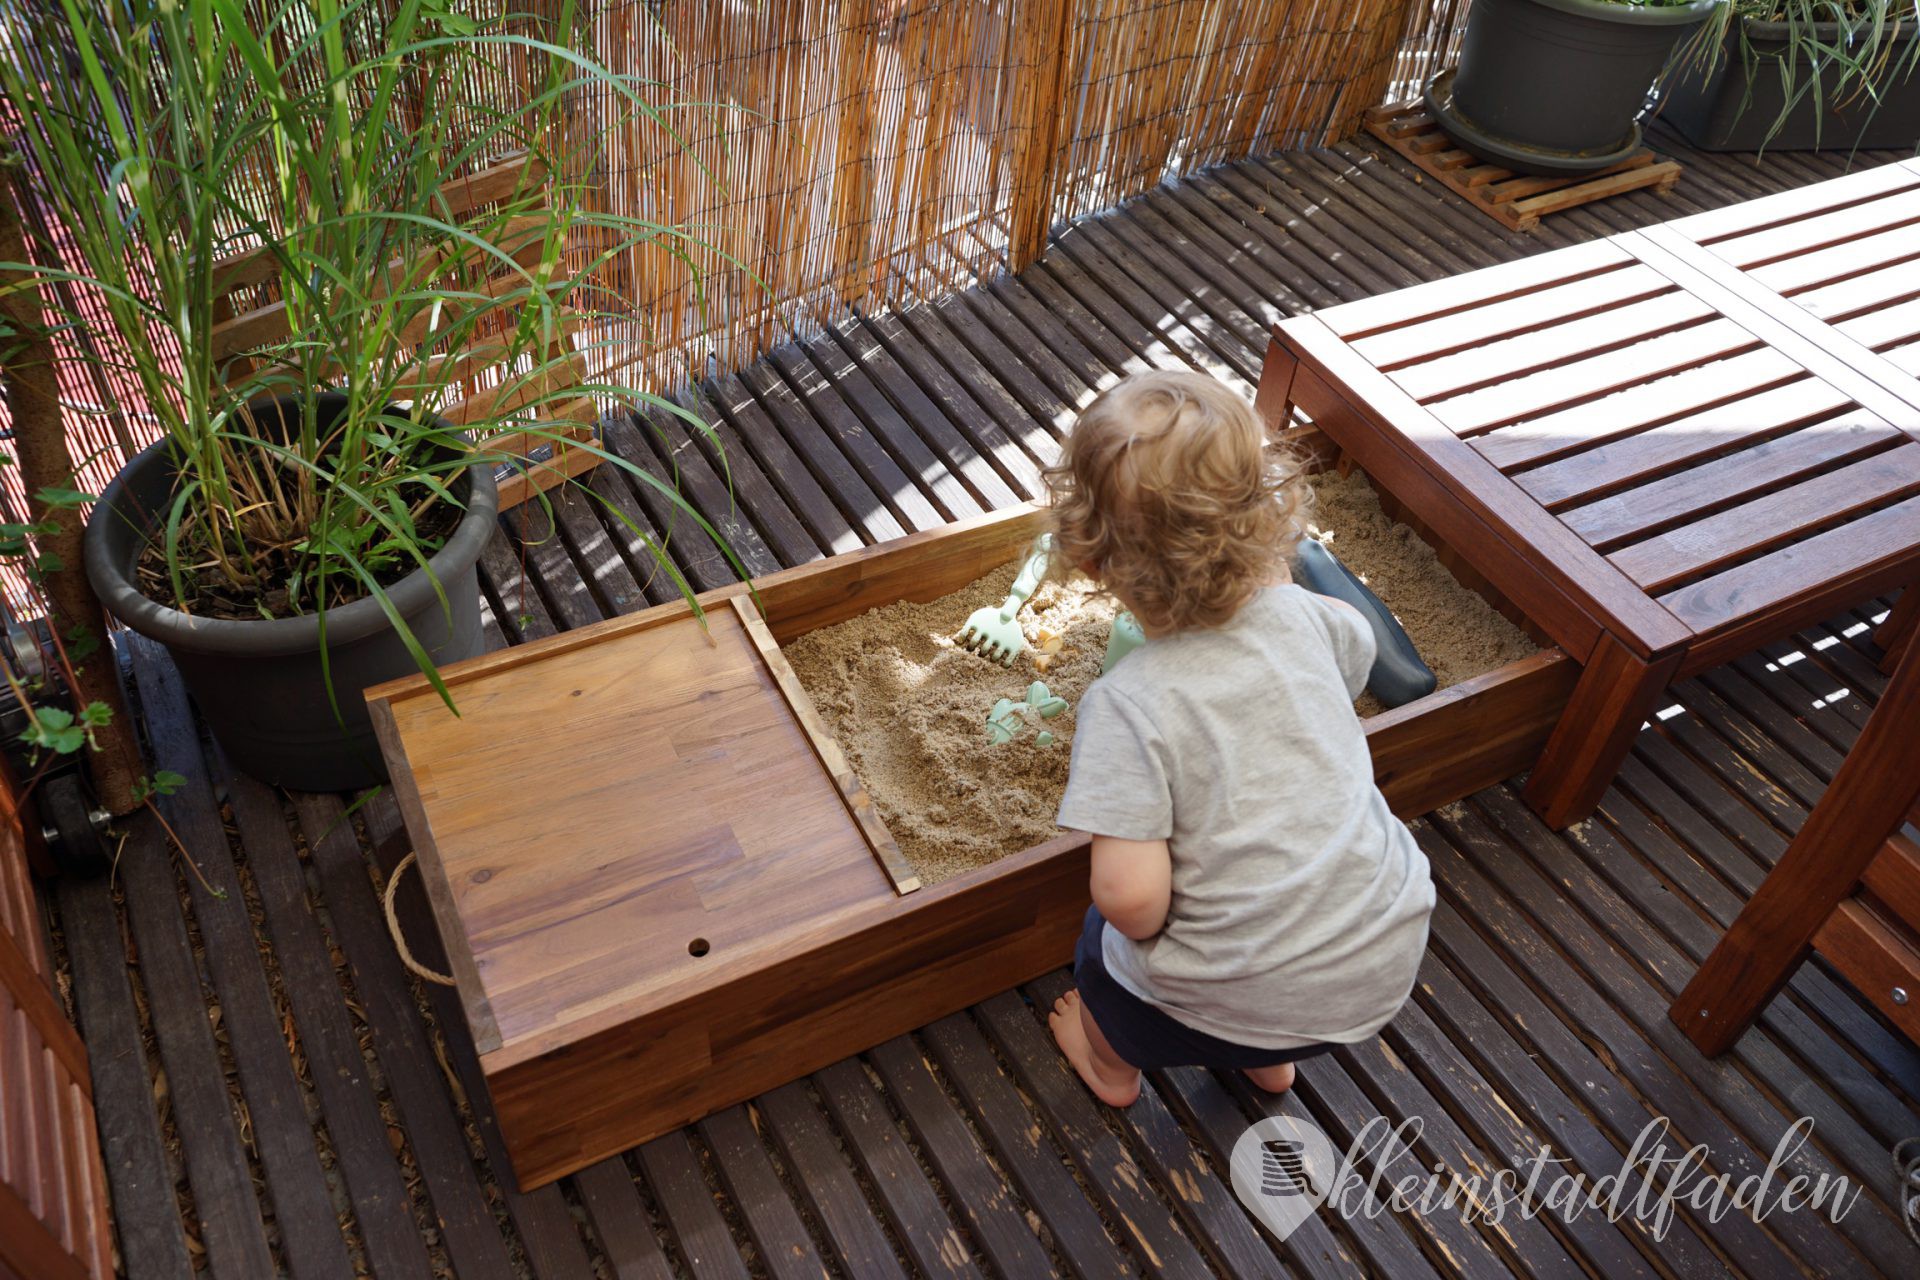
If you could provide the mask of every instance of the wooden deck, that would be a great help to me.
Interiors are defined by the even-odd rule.
[[[1441,891],[1429,959],[1414,1000],[1381,1039],[1308,1064],[1294,1093],[1275,1104],[1235,1080],[1190,1070],[1157,1075],[1125,1114],[1097,1106],[1055,1055],[1037,1013],[1067,982],[1056,974],[526,1196],[505,1178],[452,993],[408,978],[388,939],[377,890],[402,853],[396,812],[384,796],[349,816],[336,797],[279,795],[236,775],[203,743],[176,677],[151,647],[131,648],[139,701],[159,757],[192,779],[169,811],[222,900],[174,863],[153,824],[137,823],[114,880],[60,884],[55,945],[87,1041],[127,1275],[540,1277],[1232,1274],[1241,1276],[1914,1275],[1920,1254],[1901,1227],[1889,1148],[1920,1131],[1920,1055],[1819,964],[1808,965],[1731,1055],[1703,1061],[1664,1011],[1820,794],[1882,685],[1866,632],[1883,605],[1862,608],[1674,688],[1590,823],[1551,835],[1506,784],[1416,823]],[[1367,144],[1240,164],[1193,179],[1070,232],[1021,278],[871,318],[686,395],[726,442],[737,512],[714,454],[665,417],[612,428],[613,445],[645,466],[674,468],[755,573],[845,550],[1032,495],[1079,397],[1127,368],[1197,363],[1251,394],[1270,319],[1838,174],[1837,161],[1789,154],[1751,162],[1682,152],[1688,174],[1670,199],[1640,194],[1562,214],[1529,236],[1509,235]],[[1319,1214],[1280,1246],[1254,1226],[1225,1183],[1225,1151],[1272,1106],[1318,1123],[1341,1149],[1375,1116],[1425,1125],[1388,1180],[1440,1163],[1464,1177],[1518,1164],[1543,1144],[1590,1178],[1614,1173],[1652,1118],[1672,1119],[1671,1151],[1705,1143],[1709,1167],[1738,1178],[1760,1169],[1796,1118],[1817,1126],[1793,1168],[1849,1176],[1865,1188],[1839,1225],[1807,1210],[1753,1221],[1679,1208],[1666,1235],[1597,1213],[1464,1226],[1457,1216]],[[550,529],[497,537],[482,565],[491,629],[514,644],[667,598],[620,523],[576,498]],[[667,514],[612,468],[600,468],[593,489],[645,528]],[[676,535],[676,561],[701,588],[731,577],[712,546]],[[439,960],[416,883],[399,896],[417,953]],[[539,806],[541,778],[501,779]]]

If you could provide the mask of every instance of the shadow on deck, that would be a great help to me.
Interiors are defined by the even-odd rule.
[[[1052,1050],[1040,1013],[1067,982],[1057,973],[526,1196],[511,1190],[452,993],[409,977],[389,941],[378,894],[406,839],[386,796],[348,817],[337,797],[280,795],[236,775],[204,744],[165,659],[136,643],[133,674],[159,754],[192,778],[174,813],[224,900],[215,899],[138,823],[113,882],[62,883],[55,903],[63,978],[89,1045],[125,1272],[131,1275],[544,1277],[1224,1274],[1266,1276],[1913,1274],[1920,1255],[1903,1230],[1888,1148],[1919,1130],[1920,1054],[1820,964],[1808,965],[1731,1055],[1706,1062],[1666,1020],[1666,1008],[1822,791],[1881,689],[1862,609],[1675,689],[1592,821],[1554,836],[1502,785],[1415,823],[1441,892],[1429,957],[1413,1001],[1380,1039],[1309,1063],[1294,1094],[1277,1101],[1201,1070],[1159,1074],[1125,1114],[1095,1104]],[[1824,157],[1723,158],[1678,151],[1689,170],[1671,199],[1636,195],[1556,216],[1532,236],[1507,234],[1367,143],[1215,169],[1071,230],[1022,277],[868,318],[684,395],[724,443],[738,505],[730,505],[716,455],[663,414],[610,428],[612,445],[642,466],[672,468],[757,574],[1031,497],[1077,402],[1124,371],[1150,364],[1208,369],[1251,396],[1271,319],[1833,176],[1842,166]],[[1750,1219],[1678,1206],[1667,1231],[1591,1213],[1465,1224],[1458,1212],[1386,1212],[1361,1190],[1278,1245],[1243,1212],[1225,1181],[1226,1151],[1269,1108],[1314,1121],[1343,1149],[1366,1129],[1421,1122],[1381,1187],[1440,1164],[1463,1177],[1524,1165],[1542,1145],[1587,1179],[1618,1173],[1643,1129],[1667,1116],[1670,1156],[1704,1143],[1708,1167],[1737,1179],[1762,1169],[1797,1118],[1815,1123],[1791,1170],[1848,1177],[1863,1190],[1838,1225],[1812,1210]],[[627,528],[576,496],[551,530],[502,529],[481,566],[495,642],[515,644],[668,598]],[[648,530],[668,516],[643,488],[603,466],[592,487]],[[678,565],[702,589],[732,577],[712,545],[676,535]],[[424,961],[439,959],[423,899],[407,885],[400,914]],[[539,778],[502,780],[539,804]]]

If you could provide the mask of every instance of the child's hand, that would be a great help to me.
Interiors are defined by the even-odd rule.
[[[1158,933],[1165,924],[1170,905],[1171,883],[1171,859],[1167,840],[1138,841],[1094,834],[1091,844],[1091,868],[1090,885],[1093,901],[1107,921],[1132,940],[1143,941]]]

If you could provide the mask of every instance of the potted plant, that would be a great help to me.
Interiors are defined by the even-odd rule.
[[[659,119],[641,84],[593,58],[588,17],[564,0],[521,14],[485,0],[283,0],[245,7],[220,0],[61,0],[16,14],[0,83],[16,107],[34,190],[63,236],[37,248],[42,275],[74,281],[96,309],[73,316],[136,386],[161,435],[102,495],[86,531],[87,572],[111,613],[170,649],[213,732],[237,766],[275,784],[348,790],[384,776],[361,695],[367,685],[422,669],[454,706],[436,668],[479,649],[475,561],[495,526],[494,469],[509,459],[470,445],[498,427],[559,439],[546,372],[556,360],[590,359],[608,307],[595,304],[594,269],[634,246],[685,235],[673,226],[595,212],[587,177],[595,161],[571,114],[584,93]],[[284,316],[275,335],[225,360],[212,340],[238,253],[271,258],[260,285]],[[513,410],[452,430],[436,411],[469,391],[460,351],[482,336],[514,372]],[[524,184],[469,212],[453,213],[446,192],[505,152],[535,151],[548,180]],[[669,485],[592,445],[584,446],[653,486],[726,546]],[[602,378],[565,392],[665,404],[644,391]],[[659,547],[648,541],[664,570],[692,596]]]
[[[1469,14],[1457,65],[1439,73],[1426,87],[1426,107],[1445,132],[1464,149],[1488,161],[1522,172],[1547,174],[1592,172],[1624,161],[1641,146],[1640,124],[1650,93],[1687,37],[1711,16],[1722,0],[1476,0]]]
[[[1697,147],[1712,151],[1809,150],[1824,147],[1915,149],[1920,138],[1920,0],[1731,0],[1702,31],[1697,53],[1669,87],[1661,115]]]

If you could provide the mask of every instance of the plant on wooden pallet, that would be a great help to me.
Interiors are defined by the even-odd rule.
[[[1920,0],[1729,0],[1697,34],[1684,74],[1676,78],[1663,107],[1663,116],[1695,144],[1709,150],[1816,149],[1824,145],[1910,149],[1920,143]]]
[[[417,668],[454,704],[436,668],[481,646],[474,564],[495,526],[495,472],[528,456],[476,447],[437,413],[457,402],[493,405],[465,422],[477,440],[502,427],[623,466],[726,547],[670,485],[577,437],[580,396],[677,406],[600,373],[596,322],[621,306],[589,285],[600,265],[641,244],[684,254],[684,227],[596,212],[589,181],[598,140],[570,134],[569,101],[590,91],[658,124],[664,147],[681,145],[655,100],[661,90],[610,70],[592,55],[590,15],[572,0],[509,8],[511,0],[60,0],[5,7],[9,36],[0,71],[49,232],[20,269],[72,283],[89,308],[62,319],[90,327],[117,383],[133,387],[164,438],[130,463],[104,495],[87,531],[88,574],[118,619],[167,645],[233,763],[274,783],[343,790],[382,775],[361,690]],[[239,264],[276,320],[257,342],[217,342]],[[533,152],[518,181],[480,205],[455,209],[459,187],[514,152]],[[481,344],[508,381],[477,396],[466,353]],[[633,528],[686,597],[694,594],[660,546]]]
[[[1675,64],[1675,53],[1691,33],[1710,18],[1724,0],[1476,0],[1469,14],[1457,65],[1443,70],[1428,83],[1424,98],[1430,114],[1457,144],[1483,160],[1529,174],[1577,174],[1609,168],[1630,158],[1641,146],[1640,120],[1657,81]]]

